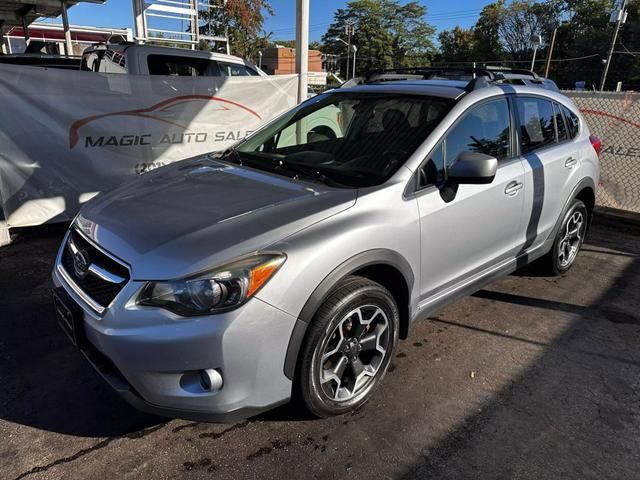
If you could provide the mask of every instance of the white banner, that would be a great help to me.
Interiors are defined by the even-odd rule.
[[[108,74],[4,65],[0,65],[0,203],[8,227],[25,226],[73,218],[80,206],[98,192],[116,187],[131,177],[174,161],[225,148],[245,136],[263,123],[296,104],[297,76],[247,77],[185,77]]]

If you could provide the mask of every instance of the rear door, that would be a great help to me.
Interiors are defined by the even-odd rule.
[[[510,103],[506,96],[477,103],[452,127],[429,156],[419,172],[421,178],[417,198],[420,215],[422,256],[421,263],[421,307],[440,295],[483,274],[492,268],[511,259],[522,246],[521,232],[524,189],[524,170],[521,160],[513,150],[514,142],[513,130],[514,120],[510,112]],[[456,161],[460,153],[466,151],[485,153],[497,157],[499,162],[496,176],[492,183],[483,185],[459,185],[456,189],[451,187],[446,178],[448,168]]]
[[[522,234],[526,239],[524,249],[534,249],[545,241],[558,220],[563,207],[578,179],[581,159],[571,134],[571,125],[567,124],[560,105],[545,97],[527,96],[517,96],[515,103],[517,113],[519,146],[525,170],[525,228]]]

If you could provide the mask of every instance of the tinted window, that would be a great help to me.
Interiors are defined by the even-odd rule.
[[[566,107],[562,106],[563,111],[567,122],[568,131],[570,138],[574,138],[578,134],[579,126],[579,120],[576,114],[574,113]]]
[[[509,107],[506,98],[482,104],[472,109],[450,132],[446,137],[446,165],[450,166],[455,162],[460,154],[464,152],[477,152],[493,156],[500,160],[504,160],[510,156],[510,126]]]
[[[569,138],[563,115],[561,109],[559,105],[554,103],[553,105],[554,111],[554,115],[556,126],[558,138],[559,142],[565,141]]]
[[[147,59],[148,67],[150,75],[194,76],[212,76],[216,75],[215,63],[205,58],[186,57],[182,57],[167,55],[149,55]]]
[[[244,65],[219,62],[220,70],[222,75],[227,76],[256,76],[259,74],[252,69]]]
[[[517,100],[517,105],[520,129],[520,143],[523,154],[546,146],[556,142],[552,102],[536,98],[525,98],[519,97]]]

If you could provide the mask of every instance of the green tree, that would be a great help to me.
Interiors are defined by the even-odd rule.
[[[500,40],[499,27],[501,19],[501,14],[505,4],[505,0],[498,0],[498,1],[485,6],[482,10],[476,23],[473,29],[473,35],[474,51],[473,53],[474,61],[481,62],[492,62],[502,59],[504,53]]]
[[[363,72],[374,69],[409,66],[421,64],[431,61],[436,50],[431,40],[436,30],[425,21],[426,8],[414,1],[402,5],[399,0],[355,0],[349,2],[346,7],[336,10],[333,21],[322,38],[323,52],[342,56],[342,74],[346,74],[346,47],[338,38],[346,41],[345,28],[347,22],[353,22],[354,32],[351,41],[357,48],[357,72]]]
[[[466,63],[475,61],[475,33],[473,29],[464,29],[457,26],[450,30],[443,30],[438,36],[440,44],[440,52],[437,58],[438,62],[443,63]]]
[[[544,46],[538,50],[537,73],[543,73],[542,63],[549,54],[549,46],[553,29],[558,28],[549,76],[563,88],[573,88],[576,81],[586,81],[588,87],[598,87],[612,35],[614,26],[609,20],[612,8],[611,0],[515,0],[509,3],[504,0],[498,0],[483,9],[473,29],[473,52],[470,56],[463,42],[469,41],[465,30],[455,29],[441,33],[439,61],[455,61],[461,58],[477,62],[501,63],[528,69],[533,52],[531,36],[541,34]],[[619,80],[626,88],[640,89],[640,0],[627,0],[628,19],[620,31],[609,70],[606,88],[613,89]]]
[[[270,34],[265,33],[262,29],[266,15],[273,15],[273,11],[268,0],[227,0],[221,8],[212,9],[210,13],[201,12],[201,18],[204,22],[199,27],[201,33],[220,35],[228,34],[231,53],[255,61],[258,51],[268,46]]]
[[[533,46],[532,39],[539,34],[544,38],[548,38],[562,11],[562,5],[559,1],[550,0],[543,2],[537,2],[533,0],[515,0],[508,5],[502,8],[498,20],[498,33],[501,45],[507,57],[515,61],[520,61],[530,59],[533,53]]]
[[[563,85],[571,88],[577,80],[588,82],[586,86],[598,88],[606,57],[613,33],[614,24],[610,23],[611,2],[604,0],[566,0],[564,18],[558,29],[556,50],[553,57],[557,59],[579,58],[576,60],[552,64],[551,75]],[[640,56],[626,51],[637,52],[640,48],[640,31],[639,16],[640,0],[627,2],[628,17],[619,34],[609,71],[605,88],[613,89],[618,81],[622,81],[625,87],[638,89],[640,86]]]

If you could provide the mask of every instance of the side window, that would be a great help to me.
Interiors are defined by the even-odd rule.
[[[201,76],[206,75],[211,62],[207,59],[192,57],[183,57],[167,55],[148,55],[147,60],[148,69],[150,75],[192,76]]]
[[[562,109],[567,122],[569,136],[573,139],[578,133],[579,129],[579,120],[576,114],[574,113],[566,107],[562,105]]]
[[[556,142],[552,103],[546,100],[535,98],[519,97],[516,99],[518,112],[520,131],[520,142],[522,153],[525,154],[532,151],[555,143]]]
[[[560,106],[555,103],[553,104],[555,123],[558,137],[558,141],[561,142],[565,141],[569,138],[563,115]]]
[[[229,63],[219,62],[220,71],[223,76],[256,76],[259,74],[252,69],[244,65],[240,64],[235,64]]]
[[[447,135],[445,139],[445,162],[447,167],[451,166],[462,152],[473,152],[482,153],[496,157],[500,161],[509,158],[511,154],[509,105],[507,99],[501,99],[481,104],[473,108]]]

